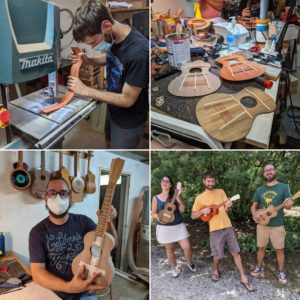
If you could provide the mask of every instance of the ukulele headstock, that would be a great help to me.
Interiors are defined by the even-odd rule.
[[[228,200],[232,201],[235,201],[240,199],[240,195],[238,194],[235,195]]]
[[[111,166],[110,165],[109,180],[109,184],[116,184],[121,174],[125,162],[126,161],[119,158],[115,158],[117,159],[112,159]]]
[[[292,196],[293,201],[294,200],[298,198],[300,198],[300,191],[297,192],[297,193]]]

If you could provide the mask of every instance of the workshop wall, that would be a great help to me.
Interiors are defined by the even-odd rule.
[[[173,0],[172,2],[172,6],[170,9],[170,1],[153,0],[152,7],[152,11],[155,13],[159,12],[162,13],[167,13],[169,9],[171,10],[171,14],[177,14],[178,9],[180,8],[184,9],[185,13],[185,17],[188,17],[193,18],[194,16],[193,7],[195,0]]]
[[[24,263],[29,263],[28,239],[31,228],[43,219],[48,216],[44,201],[33,198],[28,191],[20,191],[13,188],[10,182],[10,173],[13,167],[13,163],[17,161],[17,151],[4,151],[0,153],[0,231],[5,233],[6,241],[6,250],[15,252],[21,259]],[[95,194],[85,194],[84,201],[80,203],[75,203],[69,212],[84,214],[97,222],[96,212],[99,206],[99,175],[100,169],[110,169],[111,159],[118,157],[125,159],[125,164],[122,172],[130,175],[130,183],[128,201],[128,209],[125,218],[123,238],[127,239],[134,202],[138,196],[143,186],[149,185],[149,169],[147,165],[136,160],[125,158],[119,155],[112,153],[100,151],[94,151],[94,156],[91,162],[91,170],[96,176],[97,190]],[[24,161],[29,165],[29,170],[40,167],[40,151],[24,151]],[[46,169],[50,171],[59,169],[59,156],[58,152],[46,151]],[[74,174],[73,161],[73,157],[64,154],[64,166],[68,168],[71,175]],[[87,168],[87,159],[80,159],[80,175],[85,176]]]

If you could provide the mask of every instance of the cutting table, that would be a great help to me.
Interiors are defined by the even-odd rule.
[[[43,90],[39,90],[28,95],[9,102],[8,108],[12,116],[12,120],[11,125],[24,134],[30,140],[26,147],[33,148],[48,148],[53,146],[58,142],[62,140],[64,135],[80,122],[84,118],[92,112],[100,103],[89,98],[80,96],[80,98],[77,96],[67,105],[61,109],[48,115],[40,113],[40,110],[44,107],[52,103],[48,96],[44,95]],[[58,86],[58,98],[62,98],[67,88],[64,86]],[[20,148],[19,139],[6,147],[10,148]]]

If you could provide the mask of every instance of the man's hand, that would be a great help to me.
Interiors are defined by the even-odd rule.
[[[242,12],[242,16],[243,18],[248,17],[252,16],[251,15],[251,12],[249,8],[247,7],[243,9]]]
[[[252,213],[252,218],[256,224],[258,224],[260,220],[259,218],[256,218],[254,213]]]
[[[77,55],[72,53],[71,56],[72,63],[75,64],[79,61],[79,58],[80,56],[83,62],[83,64],[87,63],[88,59],[89,59],[86,53],[80,52],[82,53],[80,53]]]
[[[77,94],[80,95],[84,96],[88,96],[88,91],[89,87],[86,86],[79,78],[72,76],[68,76],[68,83],[67,85],[69,90],[72,91]]]
[[[202,213],[198,216],[200,217],[201,214],[207,215],[210,214],[211,210],[210,208],[205,208],[199,211]]]
[[[78,293],[88,291],[97,291],[104,288],[106,288],[109,286],[105,286],[94,284],[92,283],[101,275],[98,273],[94,274],[91,278],[87,279],[84,279],[84,274],[85,270],[84,266],[79,266],[78,272],[75,274],[72,280],[68,282],[68,288],[70,293]]]
[[[289,209],[293,206],[294,202],[291,198],[286,198],[283,203],[284,203],[284,207],[285,209]]]
[[[232,201],[228,200],[230,201],[226,201],[224,205],[225,209],[229,209],[232,205]]]
[[[111,206],[110,213],[109,217],[107,221],[107,223],[109,223],[114,220],[117,216],[117,212],[116,208],[112,205]],[[98,217],[101,218],[103,213],[101,209],[99,209],[97,213]]]

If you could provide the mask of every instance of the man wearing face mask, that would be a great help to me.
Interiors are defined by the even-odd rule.
[[[31,270],[34,282],[42,286],[52,290],[63,299],[84,299],[92,294],[88,291],[96,291],[107,287],[97,285],[92,282],[101,274],[95,274],[91,279],[82,279],[84,272],[84,266],[79,269],[78,273],[73,275],[71,268],[72,261],[83,249],[83,238],[86,233],[95,230],[96,224],[90,219],[83,215],[68,213],[72,202],[68,185],[62,178],[55,178],[50,181],[47,188],[47,194],[45,198],[47,208],[49,212],[49,216],[31,229],[29,237],[29,246]]]
[[[127,25],[120,23],[113,19],[108,10],[100,1],[90,0],[88,3],[77,9],[74,19],[73,32],[74,39],[78,42],[82,42],[89,45],[93,48],[97,47],[97,50],[104,50],[106,51],[97,57],[87,57],[86,54],[81,53],[84,62],[97,65],[106,65],[107,77],[107,92],[94,89],[85,85],[77,78],[70,76],[68,82],[68,89],[80,95],[88,96],[101,101],[107,103],[110,115],[110,131],[111,147],[115,149],[136,149],[143,135],[149,107],[148,100],[149,64],[149,42],[135,29]],[[78,56],[72,55],[73,64],[78,61]]]
[[[260,277],[263,272],[263,263],[265,255],[265,252],[270,240],[276,252],[278,267],[278,276],[279,282],[285,284],[287,281],[284,271],[284,258],[285,260],[284,250],[285,234],[283,209],[280,209],[276,217],[272,218],[267,226],[263,225],[257,224],[257,244],[258,249],[257,258],[257,266],[251,274],[254,277]],[[264,208],[270,205],[277,206],[284,203],[284,208],[289,209],[293,206],[293,201],[290,199],[291,193],[288,185],[277,181],[276,178],[276,169],[273,163],[268,162],[263,165],[263,177],[266,182],[266,185],[259,187],[256,191],[253,197],[251,211],[253,216],[253,220],[257,223],[259,220],[255,218],[255,212],[259,209]]]

